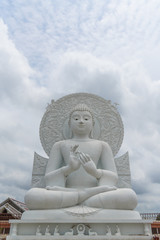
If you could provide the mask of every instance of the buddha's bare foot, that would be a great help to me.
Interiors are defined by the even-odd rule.
[[[90,188],[86,188],[85,191],[88,193],[93,193],[98,194],[104,192],[113,191],[111,190],[115,190],[118,188],[114,186],[110,186],[104,185],[103,186],[99,186]]]
[[[88,199],[89,198],[98,194],[110,191],[113,191],[117,189],[115,186],[99,186],[97,187],[87,188],[83,190],[80,190],[79,193],[79,203],[80,203]]]
[[[112,186],[113,187],[108,186],[104,186],[104,190],[107,192],[108,191],[116,190],[117,188],[118,187]]]
[[[46,188],[47,190],[58,191],[60,190],[59,187],[53,186],[55,187],[46,186]]]
[[[77,190],[72,188],[68,188],[56,186],[50,187],[52,186],[47,186],[46,189],[48,190],[57,191],[61,191],[65,192],[63,191],[68,192],[77,191]]]

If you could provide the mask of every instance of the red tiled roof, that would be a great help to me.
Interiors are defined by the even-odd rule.
[[[12,198],[10,198],[13,202],[25,211],[28,210],[28,209],[25,204],[25,203],[19,201]]]
[[[14,218],[20,218],[23,212],[27,210],[28,210],[28,209],[25,204],[12,198],[9,198],[7,199],[1,203],[0,204],[0,211],[3,215],[4,211],[5,209],[9,215],[10,213],[13,217]]]

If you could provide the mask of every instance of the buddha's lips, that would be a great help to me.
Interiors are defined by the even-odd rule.
[[[84,125],[86,124],[80,124],[77,126],[82,127],[86,126]]]

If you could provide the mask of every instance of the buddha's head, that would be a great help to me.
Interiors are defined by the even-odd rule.
[[[72,135],[73,136],[74,134],[83,136],[84,135],[89,135],[87,136],[91,137],[91,133],[94,125],[94,119],[93,114],[89,107],[87,105],[83,104],[79,104],[75,106],[70,113],[69,118],[69,125],[71,129]]]

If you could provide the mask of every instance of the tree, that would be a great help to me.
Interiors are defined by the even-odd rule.
[[[156,220],[159,220],[160,222],[160,212],[157,216]]]

